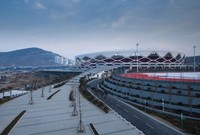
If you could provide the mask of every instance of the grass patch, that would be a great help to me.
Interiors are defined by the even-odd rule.
[[[54,96],[54,95],[60,91],[60,89],[58,90],[52,94],[46,99],[49,100]]]
[[[89,124],[94,134],[95,135],[99,135],[98,131],[96,129],[92,123]]]
[[[13,96],[11,99],[9,95],[9,97],[5,97],[0,99],[0,105],[10,101],[14,99],[24,95],[27,94],[28,93],[22,94],[18,96]]]
[[[13,128],[22,116],[23,116],[26,111],[27,110],[23,110],[20,114],[15,117],[9,125],[5,128],[1,134],[2,135],[8,135]]]
[[[89,80],[84,79],[86,78],[82,78],[80,79],[80,83],[79,90],[80,92],[83,96],[84,97],[89,101],[91,102],[102,110],[106,113],[108,113],[110,110],[108,106],[98,99],[87,90],[87,82],[89,82]]]

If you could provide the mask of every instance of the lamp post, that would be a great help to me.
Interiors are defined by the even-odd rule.
[[[80,133],[86,132],[85,129],[85,127],[83,123],[82,116],[82,112],[81,99],[80,100],[81,96],[80,98],[80,92],[78,92],[78,96],[79,108],[79,123],[77,128],[77,132]]]
[[[10,90],[10,98],[12,98],[12,90]]]
[[[31,85],[30,89],[31,87],[30,93],[31,91],[31,95],[30,99],[29,104],[32,105],[34,104],[33,95],[33,84],[31,84]]]
[[[164,99],[162,99],[162,109],[164,112]]]
[[[137,73],[138,71],[138,49],[139,43],[137,43],[136,46],[136,52],[137,64]]]
[[[183,113],[181,113],[181,129],[183,129]]]
[[[77,106],[76,101],[77,103],[77,85],[75,81],[74,82],[73,87],[72,91],[73,89],[73,96],[74,98],[72,102],[72,106],[75,107],[73,109],[72,116],[77,116],[78,115]]]
[[[194,73],[195,71],[196,66],[195,59],[195,52],[196,46],[193,46],[194,50]]]
[[[44,97],[44,85],[42,85],[42,90],[41,97]]]

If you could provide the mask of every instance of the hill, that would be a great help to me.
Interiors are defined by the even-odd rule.
[[[43,50],[44,49],[36,48],[25,48],[27,49],[23,49],[7,52],[0,52],[0,66],[4,67],[11,66],[41,66],[56,65],[55,61],[55,57],[59,55],[52,52]]]

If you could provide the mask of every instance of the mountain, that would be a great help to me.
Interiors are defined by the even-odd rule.
[[[44,49],[36,48],[25,48],[27,49],[23,49],[7,52],[0,52],[0,66],[4,67],[13,66],[41,66],[56,65],[55,61],[55,57],[59,55],[52,52],[43,50]]]
[[[194,56],[190,56],[185,58],[185,62],[183,63],[188,64],[189,64],[193,65],[194,61]],[[200,65],[200,54],[199,56],[195,56],[195,61],[197,65]]]
[[[49,66],[65,64],[70,64],[70,60],[63,57],[55,53],[38,48],[25,48],[27,49],[23,49],[7,52],[0,52],[0,67],[8,67],[29,66]],[[185,58],[185,64],[193,64],[194,60],[194,56],[190,56]],[[196,63],[196,64],[200,64],[200,55],[195,57]]]

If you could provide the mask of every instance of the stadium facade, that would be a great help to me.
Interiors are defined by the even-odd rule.
[[[121,50],[119,51],[99,52],[95,53],[91,53],[80,55],[79,55],[75,57],[77,66],[79,66],[83,68],[87,68],[101,66],[105,66],[105,65],[110,66],[119,65],[119,66],[134,67],[138,66],[141,67],[179,67],[182,65],[183,65],[185,58],[185,54],[180,52],[174,51],[168,51],[162,50],[152,51],[142,50],[138,51],[134,50]]]
[[[136,73],[132,74],[139,77],[131,77],[125,76],[129,74],[114,74],[111,76],[104,79],[99,84],[99,88],[114,96],[123,101],[128,102],[137,106],[147,107],[151,110],[164,110],[157,112],[164,113],[178,116],[182,113],[187,116],[191,119],[200,118],[200,87],[199,82],[200,84],[200,79],[196,79],[192,78],[189,79],[180,77],[181,78],[170,78],[162,76],[160,77],[156,76],[152,76],[148,78],[145,73],[140,74]]]

